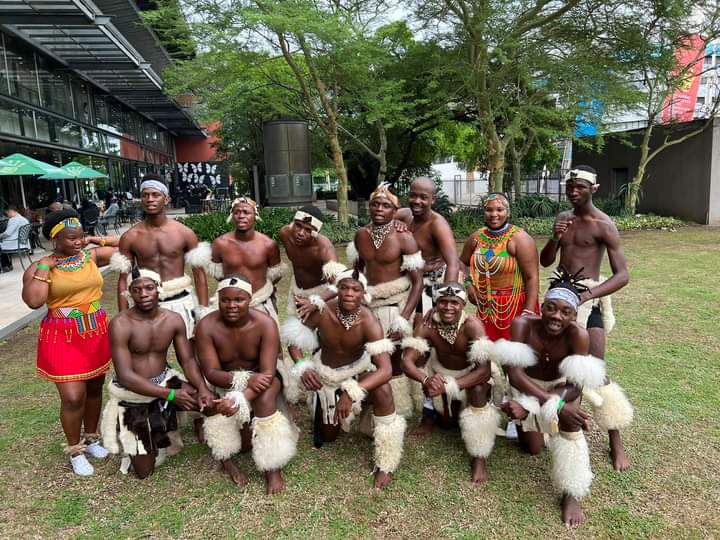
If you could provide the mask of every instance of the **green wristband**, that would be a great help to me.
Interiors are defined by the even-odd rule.
[[[557,410],[558,414],[564,406],[566,402],[562,399],[560,399],[558,405]]]
[[[44,264],[37,264],[36,268],[39,270],[50,270],[50,268],[48,265]]]
[[[175,396],[175,389],[171,389],[167,397],[166,396],[166,401],[171,402],[174,400]]]

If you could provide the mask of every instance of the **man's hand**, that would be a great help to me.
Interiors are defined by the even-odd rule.
[[[521,406],[518,402],[513,400],[510,400],[505,402],[501,405],[501,409],[507,416],[513,420],[523,420],[529,415],[528,411]]]
[[[172,403],[182,410],[188,411],[192,410],[196,410],[198,402],[197,399],[196,394],[190,392],[184,388],[180,388],[175,390],[175,395]]]
[[[585,291],[580,294],[580,304],[582,304],[590,300],[592,300],[593,296],[591,291]]]
[[[436,397],[443,394],[445,390],[444,386],[445,384],[445,379],[439,374],[435,373],[433,376],[428,378],[423,385],[423,390],[426,395],[431,398]]]
[[[315,370],[311,369],[307,369],[302,375],[301,379],[306,389],[312,391],[316,391],[322,389],[322,384],[320,378],[318,374]]]
[[[217,412],[227,417],[233,416],[238,410],[233,401],[226,398],[212,400],[215,405]]]
[[[479,294],[474,284],[470,284],[466,289],[469,302],[476,306],[478,305],[478,300]]]
[[[308,318],[308,317],[319,308],[314,304],[307,298],[294,295],[294,300],[297,312],[300,319],[304,324]]]
[[[397,219],[393,220],[394,224],[394,228],[397,233],[404,233],[409,231],[409,229],[406,223]]]
[[[349,415],[352,409],[352,401],[347,392],[343,391],[339,399],[336,404],[335,415],[334,423],[338,423],[342,420],[346,419]]]
[[[249,389],[258,394],[262,393],[269,388],[273,381],[273,375],[264,373],[256,373],[251,376],[248,381],[247,385]]]
[[[580,407],[580,400],[576,400],[565,404],[558,414],[559,421],[565,426],[575,430],[579,428],[586,430],[589,430],[589,423],[590,415]]]
[[[553,226],[553,236],[556,240],[560,240],[564,234],[573,223],[573,218],[558,218],[555,222]]]
[[[213,393],[208,390],[204,391],[199,391],[197,397],[197,404],[199,411],[203,411],[207,408],[212,408],[214,404],[216,397]]]

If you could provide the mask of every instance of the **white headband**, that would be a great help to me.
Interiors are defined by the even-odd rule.
[[[544,298],[546,300],[553,300],[557,299],[562,300],[568,303],[576,310],[578,309],[580,303],[579,298],[575,293],[568,289],[564,287],[556,287],[548,290]]]
[[[356,271],[352,268],[350,268],[338,274],[336,280],[336,284],[338,284],[344,279],[353,279],[360,282],[364,289],[367,289],[368,285],[367,279],[362,272],[357,272],[357,277],[354,275]]]
[[[145,189],[151,188],[159,191],[165,195],[165,196],[169,196],[169,191],[167,186],[163,183],[157,180],[151,179],[147,179],[149,180],[145,180],[141,183],[140,190],[141,192]]]
[[[589,182],[594,186],[597,182],[597,175],[588,171],[577,169],[572,169],[565,175],[564,180],[566,182],[570,180],[576,179],[580,179],[585,180]]]
[[[309,225],[315,229],[313,236],[317,236],[317,234],[320,230],[323,224],[323,222],[318,219],[310,214],[299,209],[295,214],[293,219]]]
[[[253,293],[252,289],[252,285],[248,282],[244,280],[237,277],[229,277],[224,279],[218,283],[217,292],[218,292],[226,288],[237,288],[242,290],[247,292],[251,297]]]
[[[142,268],[133,271],[130,275],[130,280],[128,283],[128,287],[137,280],[142,278],[146,278],[152,280],[156,285],[159,293],[163,292],[161,276],[157,273],[151,270]],[[136,277],[133,276],[137,273]]]
[[[233,220],[233,214],[235,207],[239,204],[246,204],[252,207],[255,215],[256,221],[262,221],[259,211],[258,205],[256,201],[249,197],[241,197],[234,199],[231,205],[231,210],[226,222],[229,223]]]
[[[434,294],[436,301],[443,297],[450,296],[454,296],[460,299],[465,303],[467,302],[467,295],[465,290],[460,288],[456,286],[448,285],[441,285],[436,289]]]

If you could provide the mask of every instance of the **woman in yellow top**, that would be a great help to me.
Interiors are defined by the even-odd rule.
[[[101,446],[97,429],[101,408],[104,377],[111,363],[106,314],[99,304],[102,294],[103,279],[97,265],[107,265],[119,238],[85,237],[76,212],[70,209],[48,214],[43,226],[43,235],[54,243],[54,253],[31,265],[24,274],[22,298],[29,307],[35,309],[47,304],[48,312],[40,326],[37,351],[37,374],[55,383],[61,399],[61,422],[67,441],[65,450],[69,455],[74,472],[81,476],[91,475],[95,471],[85,456],[85,452],[96,458],[105,458],[108,452]],[[88,243],[96,243],[101,247],[86,249]],[[84,424],[85,436],[80,436]]]
[[[517,316],[538,313],[539,273],[539,263],[537,250],[534,240],[522,229],[510,223],[510,203],[502,193],[490,193],[484,201],[485,226],[469,237],[464,246],[460,259],[469,268],[472,282],[468,289],[469,300],[477,306],[477,315],[483,321],[487,337],[493,341],[503,338],[508,340],[510,325]]]

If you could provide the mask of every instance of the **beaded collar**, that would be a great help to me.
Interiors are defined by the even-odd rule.
[[[91,258],[90,251],[84,248],[81,252],[76,255],[57,260],[55,268],[62,271],[69,271],[71,272],[81,270]]]
[[[370,231],[370,235],[375,249],[379,249],[383,242],[390,232],[393,226],[393,220],[384,225],[376,226],[371,224]]]
[[[466,321],[467,316],[465,312],[463,311],[459,320],[454,324],[448,324],[441,321],[438,313],[436,311],[433,315],[433,320],[435,321],[436,325],[435,325],[439,335],[452,346],[455,342],[460,329]]]
[[[346,315],[340,310],[339,305],[336,308],[336,314],[340,322],[347,331],[352,327],[357,320],[359,316],[360,312],[360,307],[356,312]]]

